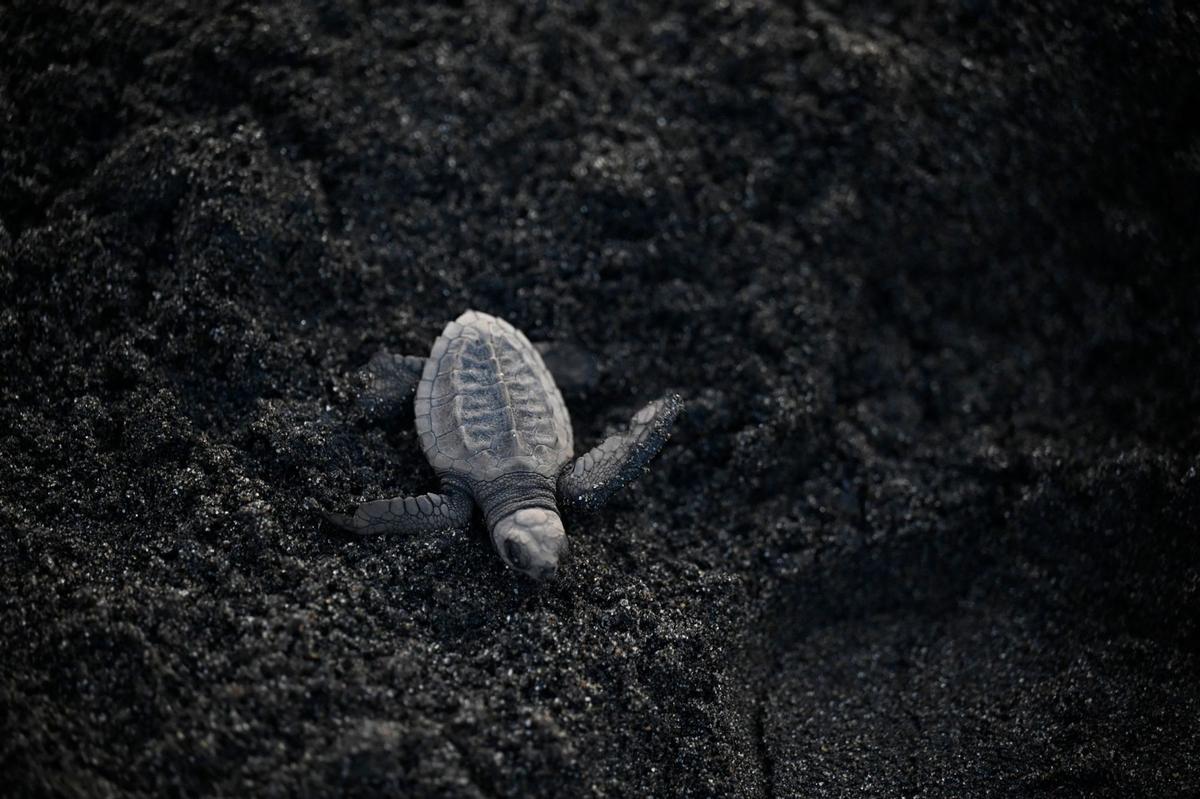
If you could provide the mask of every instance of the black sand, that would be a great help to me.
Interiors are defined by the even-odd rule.
[[[938,796],[1189,796],[1200,790],[1200,539],[1200,371],[1200,16],[1185,2],[875,2],[658,4],[364,4],[94,4],[4,0],[0,19],[0,793],[16,796]],[[535,337],[586,348],[599,359],[592,387],[567,396],[579,440],[590,446],[647,399],[674,388],[690,400],[675,437],[646,477],[598,517],[568,520],[574,553],[564,582],[541,590],[504,568],[477,526],[445,540],[345,540],[319,524],[305,499],[333,505],[434,486],[406,416],[378,428],[353,421],[350,372],[380,346],[421,353],[446,321],[469,307],[500,314]]]

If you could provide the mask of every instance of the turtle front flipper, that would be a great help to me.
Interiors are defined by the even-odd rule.
[[[596,447],[565,466],[559,476],[557,490],[560,507],[594,509],[600,507],[618,490],[639,476],[643,468],[660,450],[669,437],[673,423],[683,404],[679,395],[673,394],[651,402],[637,413],[626,431],[609,437]]]
[[[370,535],[392,533],[432,533],[465,528],[469,525],[473,503],[468,494],[455,491],[447,493],[428,493],[423,495],[377,500],[360,504],[352,516],[322,511],[322,515],[327,521],[344,530],[361,535]]]
[[[399,355],[380,350],[358,374],[363,386],[358,398],[358,403],[364,414],[373,419],[379,419],[394,415],[412,395],[420,379],[427,359],[423,357]]]

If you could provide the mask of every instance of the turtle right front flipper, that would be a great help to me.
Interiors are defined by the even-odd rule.
[[[375,354],[359,374],[364,387],[358,398],[359,406],[367,416],[373,419],[380,419],[396,414],[412,395],[421,377],[426,361],[426,357],[398,355],[383,351]]]
[[[437,532],[466,528],[470,521],[473,504],[471,498],[464,493],[454,491],[447,493],[429,493],[417,496],[401,497],[371,501],[359,505],[353,515],[321,512],[325,519],[341,529],[361,535],[396,533],[411,534]]]
[[[661,449],[669,437],[675,419],[683,404],[679,395],[673,394],[647,404],[633,418],[629,428],[625,432],[610,436],[597,446],[564,467],[558,479],[558,501],[561,506],[593,510],[600,507],[618,490],[639,476],[643,468]]]

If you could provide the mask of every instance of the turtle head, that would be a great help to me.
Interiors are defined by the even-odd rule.
[[[568,545],[561,519],[556,512],[539,508],[525,508],[514,512],[498,521],[491,530],[493,544],[500,557],[512,568],[538,581],[556,578],[560,561],[567,555]]]

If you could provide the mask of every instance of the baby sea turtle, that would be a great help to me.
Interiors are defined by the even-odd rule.
[[[474,504],[480,506],[497,553],[511,567],[537,580],[554,577],[568,549],[559,508],[598,508],[617,490],[635,478],[666,442],[682,402],[676,394],[649,403],[635,414],[627,431],[611,436],[581,457],[575,459],[572,426],[560,392],[536,347],[508,322],[482,312],[468,311],[445,327],[427,358],[378,352],[365,368],[366,387],[358,401],[373,417],[395,413],[416,387],[414,407],[416,428],[424,453],[440,478],[443,492],[372,501],[359,505],[353,515],[324,513],[331,523],[358,534],[431,532],[467,527]]]

